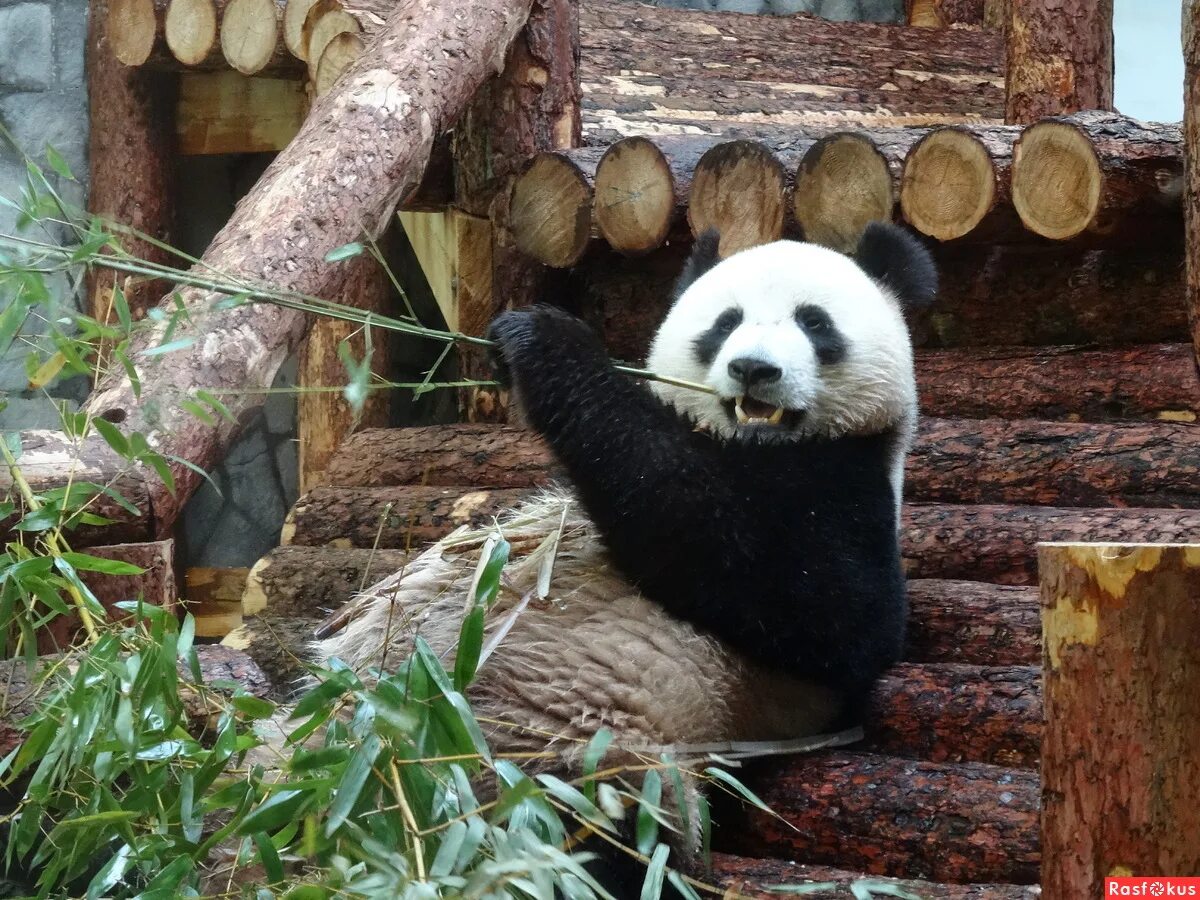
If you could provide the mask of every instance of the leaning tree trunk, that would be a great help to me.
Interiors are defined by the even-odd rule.
[[[343,283],[348,267],[324,263],[326,253],[367,233],[379,234],[399,200],[417,188],[437,136],[450,127],[486,78],[502,68],[506,50],[528,16],[529,0],[479,0],[470,4],[409,2],[402,2],[366,52],[345,72],[336,89],[319,100],[293,142],[280,154],[205,253],[196,275],[214,271],[287,291],[329,296]],[[307,314],[262,302],[216,311],[217,293],[191,286],[178,292],[195,325],[175,328],[171,341],[194,335],[196,342],[178,351],[147,357],[137,352],[165,342],[166,322],[138,336],[130,356],[138,361],[142,392],[139,400],[124,373],[105,377],[89,402],[88,411],[147,434],[155,448],[205,468],[217,463],[237,432],[237,424],[224,420],[209,426],[179,406],[196,387],[229,392],[223,396],[239,423],[263,400],[249,390],[267,386],[307,331]],[[172,463],[178,489],[173,494],[157,481],[151,492],[152,515],[160,532],[168,528],[201,478],[184,464]],[[174,298],[167,297],[163,307],[170,313]]]
[[[1185,178],[1184,207],[1186,231],[1186,290],[1188,314],[1194,348],[1200,355],[1200,155],[1200,101],[1200,4],[1190,0],[1185,0],[1183,11],[1183,46],[1185,61],[1184,136],[1186,173]]]

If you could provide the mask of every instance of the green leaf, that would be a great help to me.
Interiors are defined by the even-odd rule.
[[[113,424],[105,419],[97,416],[92,419],[92,425],[105,441],[116,453],[124,458],[128,458],[130,449],[129,441],[121,431]]]
[[[641,900],[658,900],[661,896],[669,849],[666,844],[658,844],[648,865],[640,896]]]
[[[13,299],[0,313],[0,356],[4,355],[12,344],[28,316],[30,309],[30,304],[21,299]]]
[[[661,801],[662,787],[661,777],[656,769],[646,772],[641,792],[638,798],[638,809],[636,819],[636,832],[637,848],[641,854],[649,854],[658,841],[658,822],[655,816]]]
[[[585,778],[582,788],[583,792],[593,804],[596,800],[596,782],[592,777],[595,773],[600,760],[602,759],[613,739],[613,731],[603,726],[593,735],[583,755],[582,762],[582,773]]]
[[[232,698],[231,702],[234,707],[247,716],[253,719],[262,719],[269,718],[276,710],[275,704],[260,698],[248,695],[240,695]]]
[[[169,341],[154,347],[144,349],[139,352],[139,355],[149,357],[170,353],[189,348],[195,343],[196,339],[194,336],[190,336]]]
[[[351,242],[329,251],[324,258],[326,262],[336,262],[359,256],[364,252],[365,248],[364,244],[360,242]]]
[[[772,812],[766,804],[736,778],[723,770],[713,767],[708,767],[704,773],[714,780],[718,781],[729,787],[736,793],[758,808],[766,812]]]
[[[46,149],[46,155],[47,161],[51,168],[60,176],[71,181],[75,181],[75,178],[68,164],[62,156],[57,152],[53,146],[47,144]]]
[[[130,576],[142,574],[145,570],[139,566],[123,561],[98,557],[78,552],[66,552],[61,555],[77,570],[98,572],[102,574]]]
[[[920,896],[909,891],[897,884],[871,879],[861,879],[850,883],[849,888],[856,900],[872,900],[877,896],[888,896],[900,898],[900,900],[923,900]]]
[[[577,812],[583,820],[607,831],[615,832],[615,827],[609,818],[594,804],[586,798],[582,792],[553,775],[544,773],[537,776],[537,780],[545,789],[548,793]]]
[[[355,752],[345,770],[339,784],[325,824],[325,835],[330,838],[349,817],[362,792],[363,787],[382,748],[382,742],[377,735],[371,733]]]
[[[258,832],[272,832],[288,824],[298,817],[299,811],[309,798],[309,793],[296,790],[286,790],[274,794],[253,810],[238,824],[237,833],[243,835],[251,835]]]
[[[283,885],[285,878],[283,866],[277,851],[268,836],[263,832],[257,832],[252,836],[269,883]]]
[[[197,389],[195,392],[195,396],[216,411],[230,423],[236,423],[236,418],[231,412],[225,404],[209,391]]]
[[[680,894],[686,900],[702,900],[697,892],[684,878],[678,871],[671,870],[667,872],[667,879],[670,883]]]
[[[175,494],[175,480],[168,463],[164,457],[156,453],[150,453],[142,456],[140,460],[153,468],[160,478],[172,496]]]
[[[212,426],[216,425],[216,420],[210,412],[198,403],[194,401],[185,399],[180,401],[180,406],[207,425]]]
[[[112,304],[122,328],[127,334],[132,330],[132,320],[131,311],[126,297],[118,281],[113,285],[112,294]]]
[[[483,607],[477,605],[463,620],[455,659],[454,674],[455,688],[462,693],[469,686],[475,677],[482,648],[485,612]]]

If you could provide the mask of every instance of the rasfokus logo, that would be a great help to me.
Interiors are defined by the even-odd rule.
[[[1172,877],[1127,876],[1123,877],[1105,877],[1104,898],[1134,897],[1157,898],[1188,897],[1200,897],[1200,877]]]

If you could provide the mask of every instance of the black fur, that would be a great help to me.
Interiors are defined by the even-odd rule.
[[[866,273],[892,291],[903,306],[910,308],[919,308],[929,305],[936,295],[938,284],[936,267],[929,252],[919,239],[907,230],[889,223],[874,222],[867,225],[853,258]]]
[[[688,287],[720,261],[719,252],[720,235],[716,228],[707,228],[695,241],[690,255],[675,285],[674,299],[678,299]]]
[[[706,630],[760,663],[842,689],[852,702],[863,696],[877,676],[899,658],[905,622],[905,595],[897,543],[895,498],[887,475],[892,433],[832,440],[766,441],[752,435],[726,442],[702,433],[643,386],[614,371],[599,340],[583,322],[551,306],[501,315],[489,333],[524,402],[528,422],[542,433],[567,471],[586,510],[599,529],[619,571],[673,615]]]
[[[830,365],[843,361],[847,351],[846,339],[836,327],[827,311],[819,306],[806,304],[798,307],[795,313],[795,321],[806,333],[813,347],[818,360],[823,365]]]
[[[743,312],[738,307],[732,307],[721,313],[712,325],[698,337],[694,340],[694,346],[698,360],[706,365],[710,365],[717,355],[728,336],[740,325],[743,319]]]

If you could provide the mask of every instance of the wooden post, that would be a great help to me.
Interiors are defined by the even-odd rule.
[[[103,112],[92,117],[89,141],[89,211],[162,240],[169,241],[172,215],[172,168],[176,79],[173,75],[154,73],[124,66],[114,56],[108,42],[108,0],[93,0],[89,15],[86,54],[88,93],[93,109]],[[121,283],[134,318],[138,319],[161,298],[167,287],[163,282],[127,277],[112,271],[92,269],[87,278],[88,313],[102,322],[116,318],[110,304],[114,283]],[[122,245],[132,255],[153,263],[171,263],[168,252],[137,238],[122,237]]]
[[[1106,874],[1200,876],[1200,630],[1200,545],[1042,544],[1039,549],[1044,655],[1045,729],[1042,762],[1043,817],[1042,886],[1046,900],[1101,897]]]
[[[1185,189],[1183,199],[1186,235],[1185,240],[1187,308],[1194,348],[1200,358],[1200,4],[1193,0],[1184,0],[1182,21],[1185,68],[1185,96],[1183,125],[1185,152]]]
[[[471,216],[491,218],[491,248],[458,246],[473,258],[458,261],[458,268],[476,272],[486,256],[492,272],[490,287],[459,298],[456,304],[460,331],[481,335],[493,317],[503,309],[524,306],[538,298],[545,268],[519,251],[509,225],[509,206],[513,181],[529,159],[539,151],[577,147],[581,139],[581,91],[579,79],[579,0],[535,0],[525,29],[509,50],[504,71],[483,89],[458,125],[454,139],[456,207]],[[462,396],[462,416],[471,421],[503,421],[507,416],[507,399],[496,389],[467,389]],[[465,351],[460,361],[460,375],[465,378],[490,378],[490,367],[478,351]]]
[[[1113,106],[1113,0],[1010,0],[1007,36],[1006,121],[1011,124],[1029,124],[1047,116],[1068,114],[1085,110],[1111,110]]]

